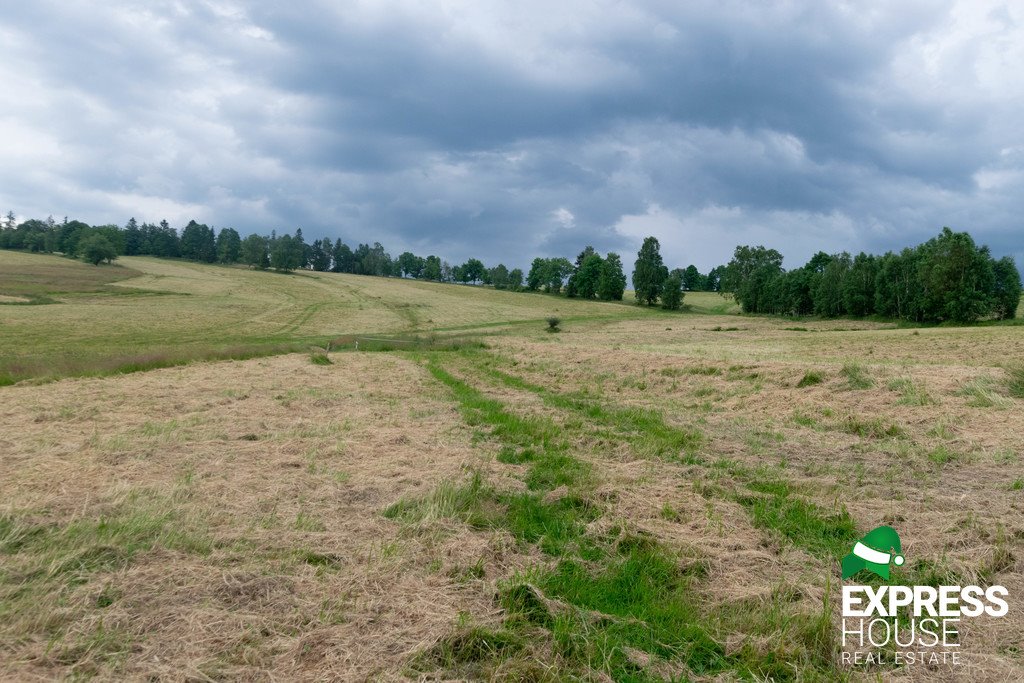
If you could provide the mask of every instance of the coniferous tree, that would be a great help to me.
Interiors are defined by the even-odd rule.
[[[182,232],[180,241],[181,245],[180,250],[181,256],[190,260],[205,262],[214,262],[217,256],[216,241],[212,229],[204,224],[199,224],[195,220],[191,220]]]
[[[125,255],[129,256],[143,254],[143,238],[142,233],[135,218],[131,217],[127,223],[124,230]]]
[[[311,269],[317,272],[326,272],[330,270],[332,265],[332,256],[333,248],[329,240],[325,238],[315,240],[308,248],[309,260],[308,264]]]
[[[236,263],[239,261],[241,250],[241,239],[239,233],[232,228],[224,228],[219,231],[216,241],[217,260],[222,263],[229,264]]]
[[[332,252],[332,260],[333,262],[332,271],[342,273],[356,273],[356,262],[354,253],[348,245],[343,243],[340,238],[335,241]]]

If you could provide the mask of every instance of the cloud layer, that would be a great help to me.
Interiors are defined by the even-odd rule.
[[[246,232],[303,228],[305,235],[382,242],[391,250],[526,265],[533,255],[574,255],[586,244],[632,256],[645,234],[658,235],[671,265],[694,263],[705,269],[727,260],[738,242],[777,246],[795,267],[818,249],[883,251],[927,239],[944,225],[969,230],[996,253],[1023,257],[1024,135],[1018,122],[1024,97],[1024,11],[1017,6],[978,2],[841,3],[639,2],[533,2],[370,0],[363,2],[83,2],[44,0],[0,9],[0,80],[6,105],[0,110],[0,209],[24,216],[67,215],[96,223],[167,219],[177,226],[192,218]]]

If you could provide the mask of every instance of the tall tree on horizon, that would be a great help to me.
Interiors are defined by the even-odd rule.
[[[663,284],[668,276],[668,268],[664,265],[660,250],[660,243],[655,237],[651,236],[644,239],[635,262],[632,279],[637,302],[652,305],[661,297]]]

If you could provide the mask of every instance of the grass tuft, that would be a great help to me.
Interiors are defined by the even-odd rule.
[[[797,384],[797,388],[803,388],[820,384],[824,381],[822,374],[816,371],[807,371]]]
[[[862,390],[872,388],[875,383],[864,366],[856,363],[846,363],[841,370],[841,374],[847,379],[847,387],[851,390]]]
[[[887,423],[879,418],[868,419],[850,415],[845,418],[840,424],[840,430],[864,438],[884,439],[889,438],[901,438],[906,436],[905,430],[893,423]]]
[[[1011,397],[1024,399],[1024,365],[1006,369],[1006,386]]]
[[[901,405],[921,406],[932,405],[938,402],[928,394],[926,389],[920,384],[908,378],[902,378],[889,381],[887,388],[891,391],[899,393],[900,397],[897,403]]]
[[[957,391],[957,395],[967,399],[967,405],[972,407],[1004,409],[1013,406],[1013,401],[999,393],[997,382],[991,377],[983,376],[975,379],[965,384]]]

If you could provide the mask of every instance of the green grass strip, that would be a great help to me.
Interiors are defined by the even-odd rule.
[[[560,393],[489,366],[479,364],[476,369],[509,387],[535,394],[548,406],[574,412],[589,420],[615,429],[619,435],[630,441],[639,454],[689,464],[698,464],[702,461],[696,452],[705,442],[704,436],[699,431],[667,425],[659,412],[637,407],[620,408],[603,405],[594,399]]]

